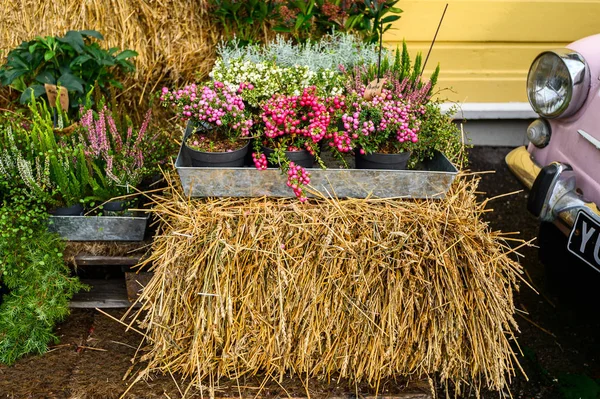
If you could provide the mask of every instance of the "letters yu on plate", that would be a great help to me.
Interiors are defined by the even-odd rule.
[[[567,249],[592,267],[600,273],[600,224],[591,216],[584,211],[579,211],[576,218],[575,223],[570,234]]]

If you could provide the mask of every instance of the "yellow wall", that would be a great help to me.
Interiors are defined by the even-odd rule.
[[[563,46],[577,39],[600,32],[600,0],[514,0],[510,1],[496,0],[401,0],[396,5],[404,10],[402,17],[384,37],[388,46],[394,47],[405,39],[412,54],[419,51],[426,55],[445,5],[449,4],[446,15],[427,65],[426,75],[440,62],[441,70],[438,88],[451,87],[452,91],[445,90],[440,97],[463,102],[526,102],[525,82],[529,66],[537,54],[544,50]]]

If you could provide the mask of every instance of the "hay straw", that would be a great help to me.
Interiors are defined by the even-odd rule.
[[[151,372],[180,373],[198,385],[207,380],[259,374],[281,379],[288,372],[308,377],[327,378],[334,376],[377,385],[381,379],[391,376],[421,378],[438,374],[443,383],[455,385],[460,390],[466,384],[498,390],[504,389],[519,365],[510,346],[518,329],[514,316],[513,290],[517,289],[522,267],[508,256],[511,251],[500,232],[492,232],[482,217],[486,205],[476,202],[477,179],[461,176],[443,201],[422,201],[378,199],[317,199],[303,205],[294,199],[230,198],[191,200],[183,196],[170,178],[171,190],[162,197],[155,197],[154,213],[163,221],[149,260],[155,275],[138,300],[144,305],[135,318],[147,332],[148,352],[138,360],[148,361],[144,376]]]

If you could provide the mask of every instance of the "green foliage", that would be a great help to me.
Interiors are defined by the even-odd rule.
[[[10,293],[4,294],[0,303],[0,363],[11,364],[24,355],[30,353],[40,354],[46,352],[48,343],[58,340],[52,331],[55,324],[69,314],[68,303],[73,294],[84,287],[77,278],[69,277],[69,271],[63,260],[64,242],[56,235],[47,232],[47,215],[44,203],[16,188],[5,194],[0,209],[0,281],[8,287]]]
[[[287,34],[299,43],[303,43],[317,40],[324,36],[333,32],[351,33],[360,36],[366,43],[376,43],[382,33],[390,29],[392,23],[400,18],[401,10],[394,7],[398,0],[277,0],[264,1],[252,0],[247,1],[227,0],[209,0],[212,10],[217,17],[225,33],[225,39],[229,41],[237,38],[242,45],[257,43],[263,41],[271,30]]]
[[[84,152],[84,147],[77,135],[68,140],[57,133],[53,126],[53,116],[45,103],[32,99],[28,115],[0,125],[0,180],[0,190],[5,192],[13,188],[21,188],[23,192],[44,202],[50,207],[67,206],[91,200],[91,187],[96,184],[99,177],[93,173]],[[65,120],[66,116],[59,110],[57,114],[59,122]]]
[[[65,87],[69,92],[70,104],[75,111],[79,105],[84,103],[86,95],[94,85],[106,91],[111,86],[123,88],[117,77],[118,73],[131,73],[136,69],[129,59],[138,55],[133,50],[126,50],[119,52],[118,48],[103,49],[98,42],[104,38],[99,32],[91,30],[69,31],[62,37],[37,37],[30,41],[24,41],[19,46],[8,53],[6,62],[0,69],[0,83],[22,92],[21,102],[25,103],[30,101],[32,97],[37,98],[45,95],[44,83]]]
[[[466,145],[463,143],[460,128],[454,123],[449,115],[454,114],[454,110],[450,110],[446,115],[442,113],[439,102],[430,102],[425,105],[425,113],[422,117],[422,121],[419,134],[419,140],[412,148],[412,152],[409,161],[409,168],[414,168],[416,164],[426,159],[433,157],[435,150],[445,154],[448,159],[458,167],[466,167],[468,163],[468,158],[465,149]]]
[[[36,161],[48,166],[49,178],[53,185],[51,195],[53,202],[49,205],[70,206],[84,201],[89,194],[89,187],[91,177],[83,150],[81,145],[70,146],[60,145],[55,134],[51,112],[43,102],[38,102],[33,99],[30,105],[31,119],[29,130],[25,134],[30,136],[32,151]]]
[[[390,29],[393,22],[401,18],[398,14],[402,13],[402,10],[394,7],[399,0],[363,0],[366,6],[362,12],[356,16],[351,26],[363,34],[365,41],[372,43],[378,42],[383,33]]]
[[[315,0],[292,0],[287,2],[287,5],[280,6],[280,19],[276,24],[274,31],[281,32],[290,33],[295,40],[299,42],[303,42],[313,37],[313,20],[318,11]]]
[[[385,77],[393,83],[401,83],[407,80],[406,86],[407,90],[420,90],[426,83],[422,82],[423,66],[422,53],[417,53],[413,64],[411,61],[408,49],[405,41],[403,40],[402,51],[397,47],[393,55],[384,55],[380,67],[374,62],[367,64],[366,73],[362,74],[361,78],[363,83],[367,84],[377,78],[379,72],[379,77]],[[439,63],[428,81],[429,87],[428,95],[431,94],[437,82],[440,71]],[[393,62],[390,61],[393,57]]]
[[[558,383],[560,391],[564,399],[578,399],[582,398],[589,399],[600,399],[600,380],[595,380],[585,375],[573,374],[566,374],[559,376]]]
[[[210,0],[210,4],[224,31],[225,36],[228,41],[237,38],[242,45],[252,44],[256,42],[258,38],[262,37],[266,28],[269,24],[269,20],[275,8],[275,2],[271,1],[249,0],[245,1],[233,0]]]

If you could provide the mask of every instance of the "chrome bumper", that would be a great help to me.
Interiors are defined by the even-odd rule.
[[[528,209],[542,221],[553,222],[566,233],[573,227],[578,210],[584,210],[600,221],[600,212],[595,204],[584,202],[576,191],[575,177],[569,165],[556,162],[543,168],[536,164],[525,147],[519,147],[510,152],[505,159],[509,169],[527,189],[532,190],[529,199]]]

